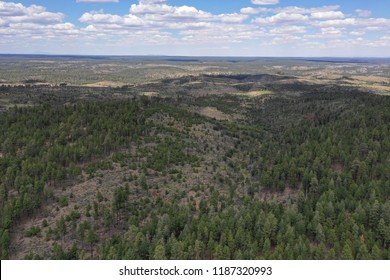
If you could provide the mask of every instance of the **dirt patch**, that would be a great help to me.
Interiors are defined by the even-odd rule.
[[[338,162],[334,163],[332,163],[331,167],[333,171],[340,173],[344,170],[344,168],[343,164],[342,164]]]
[[[383,95],[390,95],[390,86],[378,85],[362,85],[361,87],[375,92],[375,93]]]
[[[256,193],[255,192],[255,197],[263,201],[267,201],[274,200],[282,203],[287,201],[292,198],[296,198],[298,194],[298,190],[293,189],[289,187],[286,187],[283,192],[279,192],[266,190],[262,190]]]
[[[369,75],[371,76],[362,76],[358,75],[360,76],[352,76],[352,78],[358,80],[367,82],[382,83],[388,83],[390,82],[390,78],[386,77],[378,76]]]
[[[87,84],[82,85],[82,86],[91,87],[121,87],[125,85],[125,84],[121,82],[111,81],[101,81],[99,82]]]
[[[156,92],[142,92],[142,95],[147,96],[156,96],[160,93]]]
[[[214,118],[217,120],[229,120],[232,118],[227,114],[226,114],[214,107],[204,107],[198,112],[202,115],[210,118]]]
[[[261,91],[256,91],[244,92],[234,93],[234,95],[238,95],[250,97],[255,97],[265,95],[270,95],[274,93],[271,91],[263,90]]]

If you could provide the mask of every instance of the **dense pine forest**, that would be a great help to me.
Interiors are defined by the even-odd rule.
[[[162,87],[167,94],[163,96],[148,96],[137,94],[140,89],[79,89],[87,94],[81,96],[77,88],[64,86],[52,89],[45,87],[18,88],[2,87],[0,94],[8,98],[18,93],[16,103],[26,106],[9,106],[0,113],[0,229],[1,259],[282,259],[390,259],[390,98],[360,91],[354,88],[335,86],[321,87],[296,83],[278,84],[272,76],[266,77],[268,83],[260,88],[233,85],[227,94],[189,94],[185,89],[198,92],[209,89],[211,84],[230,77],[202,77],[203,87],[187,79],[165,80],[158,85],[150,85],[141,92],[152,92]],[[171,93],[170,87],[181,83],[186,87]],[[249,96],[256,89],[261,94]],[[241,81],[248,77],[235,77]],[[265,77],[250,77],[254,80]]]

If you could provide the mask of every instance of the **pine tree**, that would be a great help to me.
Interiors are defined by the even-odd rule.
[[[162,239],[160,239],[156,245],[154,252],[153,259],[156,260],[164,260],[166,259],[166,255],[164,243]]]
[[[341,255],[341,259],[346,260],[352,260],[353,258],[353,256],[351,248],[349,244],[347,243],[346,243],[343,248]]]

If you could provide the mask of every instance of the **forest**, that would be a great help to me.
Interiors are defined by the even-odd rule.
[[[390,259],[390,98],[353,87],[338,84],[322,86],[299,82],[292,77],[277,75],[203,75],[165,79],[153,84],[143,84],[133,87],[99,88],[68,86],[2,86],[0,92],[0,155],[0,251],[1,259],[327,259]]]

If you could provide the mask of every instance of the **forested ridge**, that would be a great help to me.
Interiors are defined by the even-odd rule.
[[[70,104],[46,104],[30,107],[12,108],[0,115],[0,141],[1,259],[13,258],[25,241],[30,246],[22,257],[29,259],[260,259],[390,259],[390,98],[352,91],[332,92],[331,88],[292,96],[280,95],[252,98],[228,96],[173,99],[144,97],[121,100],[78,101]],[[197,114],[194,106],[213,106],[227,114],[241,112],[241,119],[219,120]]]

